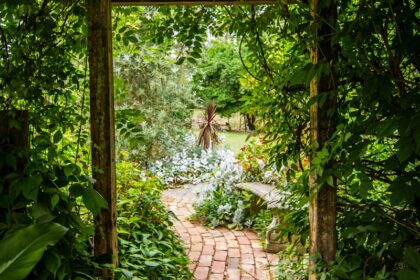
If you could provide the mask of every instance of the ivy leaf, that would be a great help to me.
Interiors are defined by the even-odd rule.
[[[186,57],[180,57],[175,63],[176,65],[180,65],[184,62],[185,58]]]
[[[36,201],[37,197],[40,184],[41,186],[42,180],[42,176],[38,174],[32,176],[26,177],[20,180],[13,184],[12,188],[13,192],[12,197],[16,198],[18,194],[22,192],[24,196],[28,199]]]

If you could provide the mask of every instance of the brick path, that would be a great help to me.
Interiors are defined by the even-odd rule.
[[[184,242],[190,261],[189,267],[194,275],[194,279],[209,279],[213,280],[226,279],[234,280],[239,279],[253,279],[264,280],[275,279],[272,276],[278,261],[277,255],[264,252],[261,245],[260,241],[255,233],[250,231],[243,231],[231,230],[224,228],[211,229],[203,226],[199,222],[188,221],[188,217],[194,212],[192,205],[196,197],[194,189],[202,187],[201,185],[195,186],[187,185],[180,189],[171,189],[164,192],[162,199],[169,209],[175,213],[179,220],[174,219],[174,230],[181,238]]]

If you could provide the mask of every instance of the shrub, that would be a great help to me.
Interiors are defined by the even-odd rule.
[[[150,169],[153,174],[160,178],[165,185],[173,185],[189,183],[196,184],[211,180],[211,178],[217,176],[217,171],[223,169],[230,168],[234,179],[241,175],[241,169],[235,164],[236,160],[232,152],[224,149],[219,149],[201,150],[196,144],[196,140],[194,136],[191,135],[184,138],[185,146],[180,152],[175,153],[161,161],[157,161],[152,165]]]
[[[248,143],[250,144],[246,144],[241,148],[241,152],[238,156],[239,163],[243,170],[244,181],[268,183],[269,184],[278,184],[282,182],[280,174],[277,170],[277,166],[275,164],[271,164],[268,160],[269,156],[267,152],[267,145],[264,144],[262,139],[258,140],[259,141],[253,140]]]

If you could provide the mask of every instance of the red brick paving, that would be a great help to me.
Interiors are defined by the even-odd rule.
[[[277,255],[264,252],[257,235],[251,231],[239,231],[222,228],[212,229],[205,227],[199,223],[188,219],[194,211],[192,204],[195,200],[195,192],[187,187],[183,189],[173,189],[165,191],[162,200],[166,205],[168,209],[174,212],[178,219],[173,220],[174,224],[173,229],[180,237],[189,256],[190,261],[189,268],[193,274],[193,279],[201,280],[199,279],[213,280],[226,279],[233,280],[237,279],[244,280],[248,279],[269,280],[274,279],[273,272],[276,268],[278,261]]]

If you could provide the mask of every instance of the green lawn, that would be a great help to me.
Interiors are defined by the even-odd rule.
[[[250,136],[250,134],[245,132],[234,132],[230,131],[228,132],[219,132],[219,137],[223,135],[225,136],[225,140],[224,141],[221,145],[222,145],[235,153],[235,155],[239,153],[244,144],[255,138],[255,136]],[[193,132],[196,137],[200,134],[198,130],[194,130]],[[248,135],[250,137],[247,139]]]
[[[243,146],[247,141],[247,137],[251,134],[243,132],[222,132],[224,133],[220,133],[220,135],[225,135],[225,140],[223,144],[224,145],[229,149],[233,151],[236,154],[238,154]],[[248,138],[248,141],[252,139],[253,138],[252,136]]]

